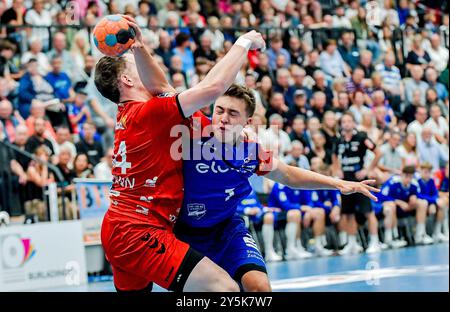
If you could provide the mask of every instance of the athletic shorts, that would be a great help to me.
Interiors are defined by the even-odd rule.
[[[105,215],[102,225],[101,238],[106,257],[112,267],[115,288],[119,291],[141,291],[145,289],[150,289],[153,282],[166,289],[173,291],[182,291],[188,277],[194,268],[204,256],[193,249],[187,244],[177,239],[171,230],[142,224],[133,224],[115,212],[108,211]]]
[[[416,210],[414,209],[415,210],[406,211],[402,209],[398,206],[396,204],[396,210],[397,218],[404,218],[417,215],[416,214]]]
[[[225,270],[234,280],[240,283],[243,275],[248,272],[254,270],[266,273],[266,268],[264,260],[252,236],[247,229],[243,220],[237,214],[227,220],[211,228],[194,228],[178,223],[175,226],[174,232],[179,239],[187,243],[193,248],[210,259]]]
[[[364,215],[371,212],[372,210],[371,200],[367,197],[362,194],[358,193],[353,193],[355,194],[346,195],[342,195],[342,204],[341,213],[344,214],[360,214]]]

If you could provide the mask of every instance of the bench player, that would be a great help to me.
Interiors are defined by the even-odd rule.
[[[111,191],[111,205],[103,220],[101,238],[106,256],[112,266],[115,287],[119,291],[148,291],[155,282],[163,288],[175,291],[239,291],[238,285],[218,266],[185,243],[178,240],[173,233],[173,226],[182,203],[183,187],[182,160],[174,160],[169,150],[176,138],[170,136],[171,128],[179,124],[190,125],[188,117],[201,108],[208,105],[226,91],[235,78],[237,73],[246,60],[248,49],[264,48],[265,43],[260,34],[254,31],[242,35],[231,49],[198,85],[177,95],[169,94],[175,90],[169,86],[163,73],[144,46],[140,29],[132,18],[126,17],[131,28],[136,29],[136,40],[129,53],[122,57],[102,57],[96,65],[95,76],[95,83],[101,94],[118,105],[118,111],[114,143],[113,180]]]

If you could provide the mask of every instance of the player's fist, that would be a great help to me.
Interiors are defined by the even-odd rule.
[[[260,33],[254,30],[251,31],[241,36],[243,38],[250,40],[252,43],[250,50],[258,50],[256,49],[264,50],[266,46],[266,45],[265,41]]]

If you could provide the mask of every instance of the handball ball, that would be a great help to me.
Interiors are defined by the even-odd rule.
[[[127,24],[127,20],[120,15],[116,14],[117,15],[109,15],[104,17],[95,27],[93,31],[94,42],[99,51],[108,56],[120,56],[128,50],[135,41],[135,30]]]

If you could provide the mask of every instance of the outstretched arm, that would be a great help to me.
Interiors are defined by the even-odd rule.
[[[266,175],[266,177],[289,187],[303,189],[338,189],[342,194],[346,195],[354,193],[360,193],[370,198],[375,201],[378,199],[369,191],[379,192],[379,190],[369,185],[370,184],[376,182],[373,180],[367,180],[360,182],[354,182],[342,180],[327,176],[307,170],[287,165],[279,160],[274,158],[273,168],[276,168]]]
[[[168,92],[175,92],[175,90],[168,82],[165,74],[156,61],[149,52],[144,45],[140,28],[132,17],[124,15],[121,15],[127,20],[130,27],[134,28],[136,33],[135,42],[130,49],[134,55],[140,79],[150,94],[155,95]]]
[[[247,58],[247,53],[249,49],[259,49],[265,47],[265,43],[260,33],[254,31],[250,31],[240,37],[223,59],[213,67],[202,81],[192,88],[181,93],[178,98],[185,117],[189,116],[200,109],[212,103],[227,90],[234,81],[237,74],[243,65]]]

